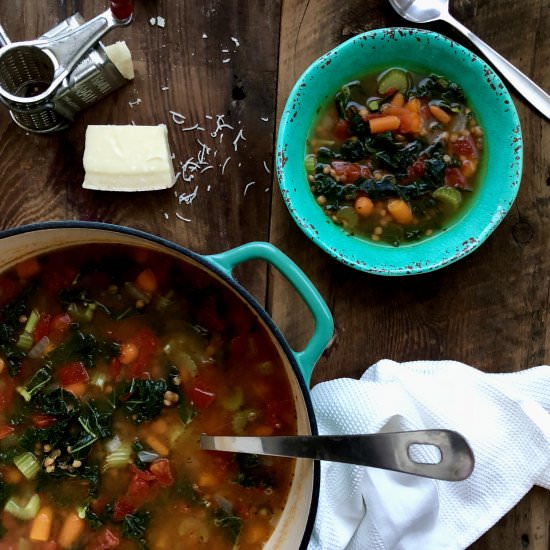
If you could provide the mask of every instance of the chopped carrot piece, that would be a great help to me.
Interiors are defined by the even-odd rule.
[[[149,426],[150,430],[157,434],[161,435],[166,433],[168,430],[168,425],[167,423],[164,419],[160,418],[152,422],[151,422]]]
[[[411,111],[411,112],[419,114],[420,112],[420,102],[418,98],[412,96],[404,106],[407,110]]]
[[[393,97],[391,100],[391,104],[394,106],[399,107],[403,107],[405,104],[405,98],[402,92],[397,92]]]
[[[390,199],[387,204],[387,208],[389,213],[394,220],[401,224],[408,224],[412,222],[413,218],[412,210],[408,204],[404,200],[400,199]]]
[[[404,107],[399,107],[391,106],[385,110],[386,114],[398,117],[400,121],[399,131],[403,133],[419,133],[421,128],[420,119],[420,115]]]
[[[219,484],[219,480],[212,473],[206,472],[202,472],[199,477],[197,484],[202,488],[208,488],[217,486]]]
[[[49,506],[45,506],[40,509],[33,521],[29,537],[32,541],[49,541],[53,518],[53,509]]]
[[[76,543],[83,532],[86,525],[85,520],[79,518],[76,513],[72,512],[66,518],[57,539],[58,544],[64,549],[70,549]]]
[[[75,383],[64,386],[63,389],[72,393],[76,396],[78,397],[82,397],[86,392],[87,388],[87,383],[85,382],[77,382],[79,383]]]
[[[4,479],[7,483],[15,485],[22,481],[23,477],[21,473],[17,468],[13,467],[7,467],[3,472]]]
[[[28,279],[39,273],[41,269],[39,262],[36,258],[31,258],[20,263],[16,265],[15,269],[17,274],[19,278],[24,279]]]
[[[154,435],[150,434],[145,438],[145,442],[155,451],[161,456],[168,456],[170,452],[168,447]]]
[[[138,276],[135,282],[138,287],[146,293],[151,294],[155,292],[158,287],[158,283],[155,275],[150,268],[145,268]]]
[[[390,131],[397,130],[401,123],[400,118],[396,116],[390,115],[385,115],[385,116],[374,118],[369,119],[369,124],[371,133],[375,134]]]
[[[360,217],[366,217],[370,216],[374,209],[374,205],[372,201],[369,197],[364,196],[360,196],[355,200],[354,207],[355,210]]]
[[[447,124],[451,119],[451,116],[441,108],[439,106],[435,105],[429,105],[429,109],[431,113],[437,120],[443,124]]]
[[[255,427],[252,431],[253,435],[258,437],[269,436],[273,435],[274,430],[273,427],[266,425],[262,425]]]

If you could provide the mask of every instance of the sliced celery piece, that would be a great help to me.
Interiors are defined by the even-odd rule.
[[[40,462],[33,453],[29,452],[25,452],[13,458],[13,463],[28,480],[34,479],[40,470]]]
[[[444,205],[454,210],[458,209],[462,202],[462,196],[461,192],[457,189],[453,187],[445,186],[441,186],[432,193],[432,197]]]
[[[26,505],[22,506],[16,502],[12,497],[5,503],[4,511],[19,519],[24,520],[30,520],[34,518],[37,514],[39,510],[40,504],[40,499],[38,495],[34,494],[29,500]]]

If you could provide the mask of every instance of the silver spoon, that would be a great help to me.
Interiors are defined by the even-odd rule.
[[[448,481],[461,481],[470,476],[474,466],[474,455],[466,440],[456,432],[448,430],[421,430],[417,431],[335,436],[275,436],[265,437],[231,436],[209,436],[202,433],[200,441],[201,449],[276,456],[306,458],[347,463],[384,469]],[[417,461],[412,458],[411,447],[424,446],[439,451],[439,460],[433,462]]]
[[[389,0],[390,4],[401,17],[416,23],[426,23],[438,20],[443,20],[453,26],[474,44],[486,57],[509,83],[530,103],[543,114],[546,118],[550,118],[550,96],[519,70],[452,16],[448,8],[449,0]]]

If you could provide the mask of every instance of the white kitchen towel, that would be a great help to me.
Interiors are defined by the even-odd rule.
[[[535,485],[550,489],[550,366],[542,366],[507,374],[487,374],[461,363],[448,361],[399,363],[382,360],[365,371],[361,379],[338,379],[318,384],[311,392],[320,434],[348,434],[440,428],[456,430],[466,438],[475,455],[475,469],[468,479],[458,482],[446,482],[372,468],[329,462],[321,462],[321,486],[318,512],[309,550],[453,550],[466,548],[493,525]]]

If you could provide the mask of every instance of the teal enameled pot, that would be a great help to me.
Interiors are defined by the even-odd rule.
[[[23,226],[0,233],[0,273],[26,259],[37,255],[85,244],[116,244],[142,247],[173,256],[199,270],[210,280],[228,289],[237,296],[260,322],[281,359],[290,382],[297,414],[298,434],[316,434],[317,430],[308,388],[313,367],[333,335],[333,321],[328,308],[318,292],[298,266],[274,246],[264,242],[251,242],[225,252],[208,256],[200,255],[169,241],[148,233],[125,227],[107,224],[90,222],[60,221]],[[315,330],[307,345],[300,351],[293,350],[270,317],[249,292],[234,279],[232,272],[237,265],[252,259],[259,259],[267,262],[277,269],[294,287],[313,315],[315,322]],[[312,460],[298,459],[287,503],[274,532],[268,542],[266,549],[294,549],[307,546],[316,513],[319,487],[319,465]]]

